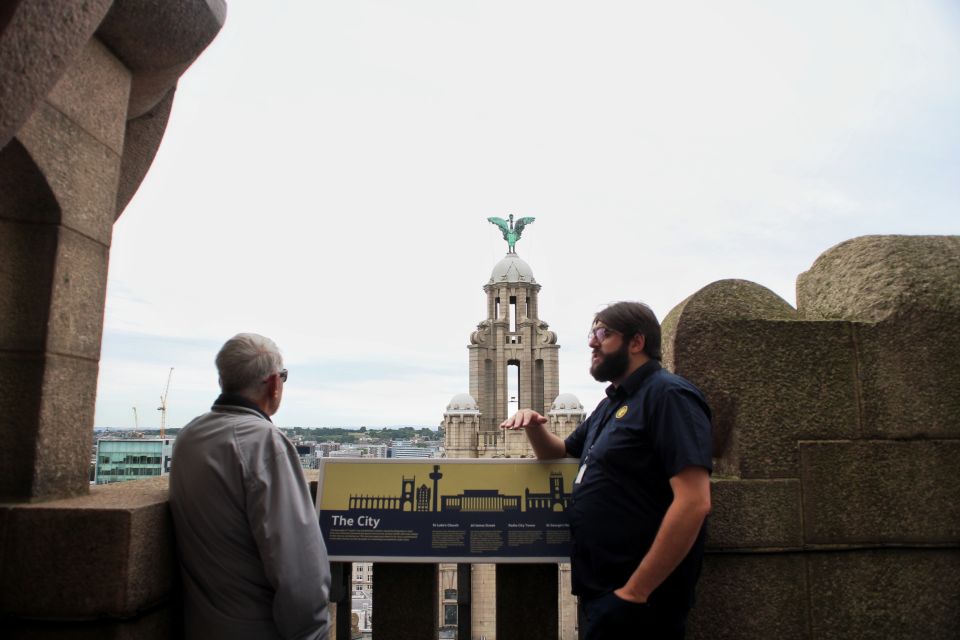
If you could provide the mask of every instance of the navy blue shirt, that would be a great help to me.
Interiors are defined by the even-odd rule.
[[[564,442],[568,455],[580,458],[582,477],[574,484],[572,506],[568,509],[573,537],[573,548],[571,557],[573,592],[587,599],[607,593],[623,586],[636,569],[652,543],[673,497],[669,479],[691,465],[712,471],[712,447],[710,410],[700,391],[690,382],[663,369],[658,361],[651,360],[634,372],[619,386],[609,385],[607,394],[594,411]],[[677,569],[650,596],[650,602],[685,608],[692,605],[693,590],[701,566],[705,533],[703,528],[692,550]]]

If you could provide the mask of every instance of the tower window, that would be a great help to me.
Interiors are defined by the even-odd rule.
[[[538,358],[534,363],[533,398],[533,402],[532,407],[538,412],[543,414],[547,408],[545,405],[545,397],[544,361]]]
[[[512,332],[516,331],[517,321],[517,301],[516,296],[510,296],[509,301],[509,331]]]
[[[516,360],[510,360],[507,366],[507,416],[511,416],[519,410],[520,406],[520,363]]]

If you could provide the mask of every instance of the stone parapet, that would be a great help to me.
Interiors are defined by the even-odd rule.
[[[800,275],[797,282],[798,311],[805,319],[841,319],[853,321],[865,436],[885,438],[960,438],[960,366],[960,335],[955,331],[960,317],[960,236],[866,236],[839,244],[823,253],[807,272]]]
[[[93,487],[88,495],[36,504],[0,504],[0,616],[27,624],[53,624],[67,621],[81,623],[103,620],[130,620],[149,610],[168,605],[177,583],[172,523],[167,502],[167,477]]]
[[[851,438],[859,435],[858,406],[855,383],[857,373],[849,322],[802,322],[787,303],[767,289],[747,281],[727,280],[710,284],[677,306],[664,320],[664,364],[673,371],[695,382],[704,392],[715,413],[715,455],[719,474],[745,478],[798,478],[797,440],[819,438]]]
[[[960,626],[960,476],[955,472],[960,453],[960,336],[960,237],[869,236],[848,241],[825,252],[797,281],[798,310],[759,285],[734,279],[713,283],[686,299],[663,320],[665,365],[700,385],[714,410],[715,468],[707,554],[698,602],[690,624],[692,638],[952,638]]]
[[[960,624],[960,549],[866,549],[841,552],[822,551],[799,553],[728,553],[707,555],[697,593],[697,604],[689,616],[687,637],[691,640],[797,640],[921,638],[925,640],[952,640]]]

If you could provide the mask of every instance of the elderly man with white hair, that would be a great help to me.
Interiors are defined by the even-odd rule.
[[[170,481],[170,499],[184,588],[185,637],[213,639],[292,638],[310,640],[326,638],[329,630],[328,606],[330,574],[325,545],[295,447],[269,419],[279,409],[287,374],[277,344],[262,335],[243,333],[228,340],[215,358],[222,392],[209,411],[184,427],[176,438]]]

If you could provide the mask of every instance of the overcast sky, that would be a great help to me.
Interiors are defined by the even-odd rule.
[[[589,376],[585,336],[593,312],[620,298],[645,300],[662,319],[681,300],[719,278],[742,278],[762,284],[795,305],[794,280],[826,249],[849,238],[869,234],[955,234],[960,232],[960,10],[954,1],[671,2],[395,1],[230,0],[224,30],[181,80],[164,141],[139,191],[114,228],[95,425],[130,428],[137,406],[141,428],[159,426],[158,400],[173,366],[167,426],[180,426],[207,409],[218,392],[214,356],[225,339],[242,330],[267,334],[279,343],[291,374],[276,422],[282,426],[437,425],[451,396],[468,390],[468,335],[485,316],[484,285],[507,246],[487,216],[535,216],[516,248],[541,285],[539,314],[559,336],[561,391],[575,393],[590,410],[603,391]]]

